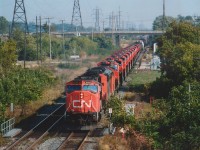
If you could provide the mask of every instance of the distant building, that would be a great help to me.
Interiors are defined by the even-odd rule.
[[[156,55],[154,55],[151,61],[151,70],[160,70],[160,65],[161,61],[160,63],[160,58]]]

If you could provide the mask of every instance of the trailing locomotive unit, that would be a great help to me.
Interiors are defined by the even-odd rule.
[[[67,119],[71,120],[75,120],[90,121],[88,122],[94,121],[96,122],[100,120],[102,111],[105,104],[108,100],[110,96],[114,94],[115,90],[117,90],[122,83],[125,78],[132,67],[135,60],[138,54],[142,48],[141,43],[137,43],[137,44],[127,47],[118,51],[113,55],[105,60],[97,64],[98,67],[95,67],[87,70],[84,74],[67,83],[66,84],[66,110],[65,114]]]

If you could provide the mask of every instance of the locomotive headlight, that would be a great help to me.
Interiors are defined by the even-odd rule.
[[[80,97],[82,100],[83,97],[83,93],[80,93]]]

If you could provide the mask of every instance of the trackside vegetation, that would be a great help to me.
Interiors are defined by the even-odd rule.
[[[36,101],[41,95],[43,90],[55,82],[55,78],[52,78],[52,77],[51,73],[41,69],[30,70],[28,69],[16,68],[18,69],[13,70],[6,75],[6,76],[1,78],[0,81],[0,111],[1,117],[0,115],[1,120],[5,120],[5,116],[4,114],[6,110],[7,107],[9,107],[10,103],[21,106],[22,111],[21,115],[24,115],[25,109],[26,104],[27,104],[31,101]]]
[[[161,59],[161,75],[153,82],[149,83],[145,86],[146,83],[141,83],[141,85],[135,82],[130,83],[131,87],[138,89],[140,93],[143,90],[148,90],[148,95],[155,97],[152,106],[151,111],[143,115],[143,117],[137,118],[128,115],[124,112],[124,108],[119,109],[124,106],[123,102],[116,98],[111,99],[109,106],[114,108],[113,112],[112,121],[116,124],[123,126],[128,126],[135,131],[130,134],[134,134],[137,131],[148,137],[151,146],[145,149],[158,149],[195,150],[200,149],[200,102],[199,104],[200,96],[200,28],[189,22],[179,21],[172,21],[167,28],[166,33],[157,40],[159,48],[157,53]]]
[[[199,149],[200,147],[199,140],[200,142],[200,135],[199,137],[200,130],[199,126],[200,118],[200,107],[199,103],[200,97],[200,77],[199,79],[200,71],[200,40],[199,42],[200,36],[200,28],[188,22],[181,21],[179,22],[172,22],[164,35],[157,40],[159,47],[158,54],[161,59],[161,77],[154,82],[151,87],[150,93],[158,99],[162,98],[156,106],[155,104],[155,109],[158,109],[162,111],[163,115],[157,122],[153,123],[154,125],[158,124],[158,128],[157,130],[159,139],[157,141],[161,143],[161,147],[167,149]]]
[[[9,40],[5,42],[0,42],[0,51],[1,55],[0,60],[0,123],[6,119],[5,112],[6,110],[10,105],[12,102],[16,107],[16,105],[21,106],[22,111],[21,115],[23,115],[25,111],[25,105],[29,103],[30,101],[34,101],[38,99],[41,95],[43,90],[54,83],[56,80],[50,72],[45,70],[41,68],[37,69],[23,69],[20,67],[15,65],[17,56],[16,53],[16,44],[13,40]]]

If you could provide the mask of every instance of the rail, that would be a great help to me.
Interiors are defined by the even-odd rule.
[[[17,145],[23,140],[35,132],[33,131],[35,130],[42,124],[51,116],[56,112],[62,108],[65,104],[63,104],[60,106],[50,114],[44,119],[29,131],[24,135],[12,144],[7,148],[5,149],[10,150],[13,148],[13,147]],[[60,120],[64,115],[58,119],[56,122],[58,122],[59,119],[60,122]],[[52,127],[53,126],[49,127],[52,128]]]
[[[80,150],[86,139],[90,133],[92,131],[88,130],[84,131],[80,130],[81,131],[76,131],[71,133],[63,142],[58,149],[59,150],[67,149],[71,149]]]

